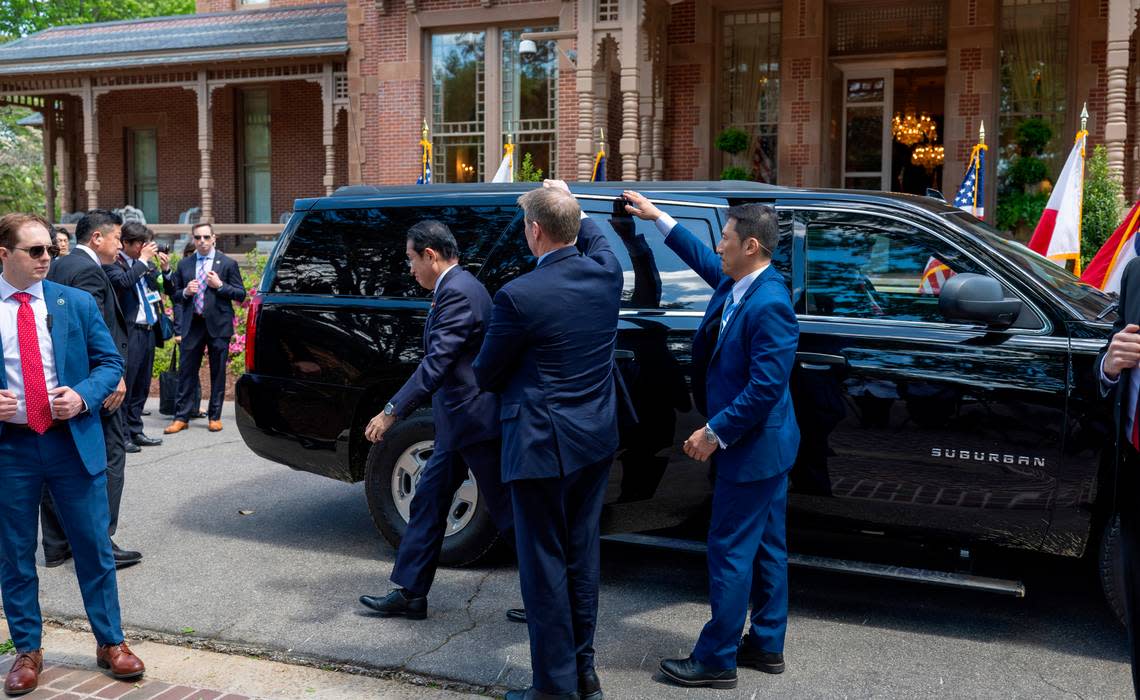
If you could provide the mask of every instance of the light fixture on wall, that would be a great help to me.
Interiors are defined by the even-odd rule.
[[[934,168],[944,163],[944,146],[927,142],[918,146],[913,150],[911,158],[912,164],[922,166],[929,173],[933,172]]]
[[[906,146],[912,146],[924,140],[933,141],[937,138],[937,131],[935,122],[928,114],[922,113],[916,116],[914,112],[908,111],[904,113],[896,113],[892,120],[892,134],[895,140]]]
[[[537,41],[555,41],[567,39],[577,39],[577,30],[566,30],[564,31],[529,32],[521,33],[518,48],[520,58],[524,61],[530,61],[537,53]],[[577,68],[577,50],[565,51],[555,42],[555,49],[573,65]]]

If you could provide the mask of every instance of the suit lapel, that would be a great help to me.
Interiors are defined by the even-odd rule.
[[[734,326],[738,318],[742,316],[743,311],[746,304],[772,270],[771,264],[761,274],[756,277],[746,291],[725,325],[721,330],[717,338],[717,342],[711,355],[715,357],[722,344],[723,339]],[[729,295],[732,293],[730,288]]]
[[[68,355],[65,351],[70,321],[70,315],[66,301],[61,294],[60,287],[45,280],[43,286],[45,303],[48,315],[51,320],[50,329],[56,372],[60,385],[65,385],[65,361]]]

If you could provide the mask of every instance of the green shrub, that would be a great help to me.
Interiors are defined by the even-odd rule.
[[[517,182],[543,182],[543,170],[534,166],[532,154],[528,152],[524,156],[522,160],[517,178]]]
[[[1052,129],[1047,122],[1039,118],[1030,118],[1020,123],[1016,130],[1016,137],[1019,148],[1023,156],[1031,156],[1040,154],[1053,136]]]
[[[751,172],[744,168],[736,166],[725,167],[720,176],[720,180],[751,180]]]
[[[734,155],[742,152],[748,147],[750,139],[748,134],[741,129],[734,127],[729,127],[724,130],[716,137],[715,146],[720,151]]]
[[[1081,244],[1082,267],[1087,264],[1113,232],[1120,222],[1123,214],[1120,204],[1122,192],[1122,186],[1119,181],[1111,176],[1108,167],[1106,147],[1098,144],[1093,151],[1092,157],[1086,160],[1082,211]]]

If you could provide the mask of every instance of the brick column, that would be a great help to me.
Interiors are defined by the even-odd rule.
[[[197,103],[198,146],[200,157],[199,189],[200,195],[200,221],[204,223],[213,223],[213,186],[212,163],[213,127],[210,88],[207,82],[207,74],[205,70],[199,70],[196,87]]]
[[[824,92],[824,71],[827,48],[825,42],[823,0],[784,0],[783,9],[781,53],[780,128],[778,136],[778,178],[781,185],[811,187],[824,185],[822,169],[822,100]]]
[[[996,201],[996,150],[993,146],[998,144],[997,98],[1000,85],[996,83],[998,55],[996,44],[997,34],[997,0],[966,0],[948,3],[947,69],[945,93],[944,133],[945,159],[943,171],[943,193],[950,199],[962,180],[972,147],[977,142],[979,126],[984,119],[986,125],[988,150],[985,166],[986,193],[985,206],[987,212],[994,212]],[[993,214],[988,214],[986,219],[993,220]]]

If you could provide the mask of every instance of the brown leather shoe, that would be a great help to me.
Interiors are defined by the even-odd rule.
[[[36,651],[21,653],[16,659],[6,677],[4,689],[6,694],[10,696],[17,696],[29,693],[37,688],[39,676],[43,668],[42,649]]]
[[[145,671],[145,666],[141,659],[132,652],[125,641],[115,645],[98,645],[97,650],[97,663],[100,668],[109,669],[112,677],[119,680],[131,680],[141,677]]]
[[[163,430],[164,434],[173,434],[185,430],[189,427],[187,422],[179,420],[175,420]]]
[[[208,430],[211,432],[220,432],[223,428],[223,423],[219,420],[210,420],[208,426]]]

